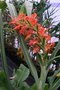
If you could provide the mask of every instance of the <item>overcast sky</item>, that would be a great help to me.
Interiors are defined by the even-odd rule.
[[[52,6],[51,6],[50,10],[55,9],[55,14],[53,14],[53,16],[52,16],[54,18],[54,21],[55,21],[54,25],[58,24],[60,22],[60,0],[50,0],[50,3],[52,3]],[[56,17],[55,16],[56,16]],[[55,18],[54,17],[55,17]]]

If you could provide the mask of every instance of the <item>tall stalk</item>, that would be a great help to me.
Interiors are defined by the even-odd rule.
[[[42,66],[41,69],[41,73],[38,86],[38,90],[44,90],[45,84],[47,73],[46,67],[44,66]]]
[[[24,54],[25,60],[27,64],[31,71],[31,73],[33,76],[37,84],[38,80],[38,76],[37,71],[33,63],[30,59],[30,58],[27,48],[26,44],[25,44],[22,36],[20,34],[19,36],[20,44]]]
[[[4,36],[3,31],[4,33],[3,28],[2,15],[1,8],[0,11],[0,40],[1,44],[0,42],[1,46],[1,51],[2,63],[4,72],[6,76],[7,84],[9,90],[13,90],[13,89],[10,82],[8,75],[8,70],[6,58],[5,52],[4,41]]]

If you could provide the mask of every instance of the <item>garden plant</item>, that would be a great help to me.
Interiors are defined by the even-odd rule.
[[[9,26],[10,26],[13,32],[14,30],[17,35],[19,39],[20,45],[24,55],[24,59],[27,65],[27,68],[25,65],[21,64],[19,68],[13,73],[13,77],[10,79],[8,76],[8,70],[6,58],[5,52],[4,39],[4,32],[3,27],[2,12],[0,8],[0,38],[1,54],[3,66],[3,71],[0,71],[0,90],[9,90],[7,89],[12,90],[58,90],[58,89],[60,86],[60,79],[59,75],[60,71],[60,68],[57,69],[59,70],[55,70],[55,72],[50,76],[48,76],[49,70],[50,65],[55,61],[53,60],[58,60],[60,59],[60,55],[56,55],[57,53],[60,49],[60,40],[55,46],[55,41],[51,42],[51,34],[49,32],[49,28],[44,27],[43,25],[38,22],[38,17],[36,13],[34,13],[29,16],[23,12],[23,11],[19,13],[16,17],[10,19],[12,20],[9,22]],[[31,58],[29,52],[29,50],[33,50],[32,51],[36,58],[36,61],[39,65],[40,71],[39,75],[37,71],[38,71],[34,64],[34,63]],[[32,86],[31,86],[25,81],[28,77],[31,72],[32,78],[33,76],[34,82]]]

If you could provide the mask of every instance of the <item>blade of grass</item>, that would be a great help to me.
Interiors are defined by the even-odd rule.
[[[8,70],[6,58],[4,45],[4,41],[3,28],[2,15],[1,8],[0,11],[0,37],[1,41],[0,39],[1,43],[1,54],[3,67],[4,71],[6,75],[7,84],[9,89],[9,90],[13,90],[11,84],[9,80],[8,74]]]

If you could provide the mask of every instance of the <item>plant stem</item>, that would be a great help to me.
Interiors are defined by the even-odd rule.
[[[39,81],[38,90],[44,90],[46,78],[47,74],[46,68],[47,67],[43,66],[41,68],[41,73]]]
[[[1,8],[0,11],[0,36],[1,48],[1,54],[3,67],[4,72],[6,76],[7,83],[8,87],[9,90],[13,90],[11,86],[11,85],[8,75],[8,70],[6,58],[4,45],[4,41],[3,28],[2,15]]]
[[[31,59],[30,61],[30,57],[27,49],[26,43],[25,45],[24,40],[22,36],[20,34],[19,36],[20,42],[21,48],[22,48],[25,59],[26,62],[31,71],[31,73],[33,76],[37,84],[38,80],[38,76],[37,71],[32,61]]]

